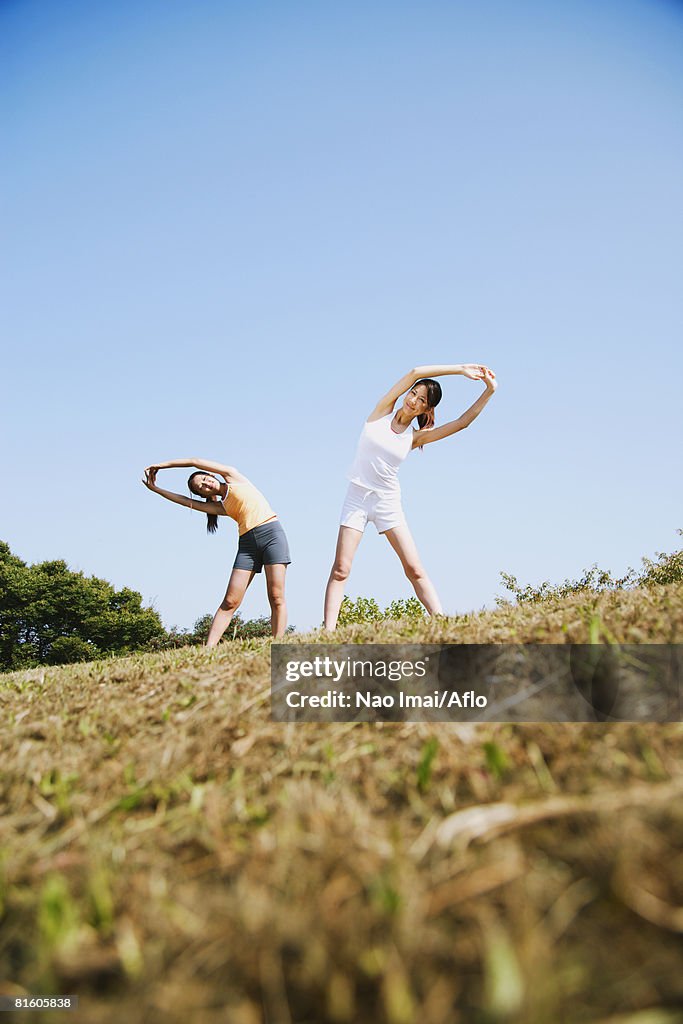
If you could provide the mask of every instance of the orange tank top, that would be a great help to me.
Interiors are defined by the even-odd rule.
[[[224,509],[227,515],[237,522],[240,536],[257,526],[277,516],[276,515],[265,497],[254,485],[247,481],[228,483],[228,492],[223,502]]]

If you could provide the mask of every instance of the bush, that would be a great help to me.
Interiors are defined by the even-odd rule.
[[[643,586],[663,585],[683,582],[683,549],[670,554],[660,552],[656,553],[657,560],[653,561],[646,557],[642,559],[644,568],[638,580],[639,584]],[[677,532],[679,536],[683,536],[683,530],[679,529]]]
[[[188,646],[200,646],[205,644],[213,618],[213,614],[207,613],[196,620],[192,631],[178,629],[175,625],[162,637],[154,639],[147,648],[152,651],[161,651],[175,649]],[[243,640],[269,637],[271,633],[271,624],[269,616],[263,616],[253,619],[245,620],[236,612],[221,641]],[[285,633],[294,632],[295,626],[288,626]]]
[[[636,580],[635,570],[630,569],[623,578],[614,578],[609,570],[601,569],[595,564],[584,571],[581,577],[575,580],[566,579],[562,584],[555,584],[545,581],[537,587],[531,585],[521,586],[515,576],[504,572],[500,573],[505,588],[512,593],[518,603],[536,603],[551,598],[562,598],[575,594],[588,592],[596,593],[608,590],[623,589]],[[497,603],[501,605],[507,603],[505,599],[497,598]]]
[[[500,573],[504,588],[513,594],[518,604],[529,603],[536,603],[552,598],[563,598],[574,594],[587,593],[595,593],[683,582],[683,549],[671,554],[660,552],[656,553],[656,562],[644,556],[642,560],[644,568],[640,573],[630,567],[623,577],[614,577],[609,570],[601,569],[595,564],[583,572],[582,576],[575,580],[566,579],[562,584],[551,584],[548,580],[535,587],[530,584],[521,586],[514,575],[504,572]],[[508,602],[503,598],[496,598],[497,605],[504,605]],[[683,529],[675,531],[681,536]]]
[[[58,638],[52,643],[51,648],[46,658],[46,664],[61,665],[94,660],[102,654],[95,645],[77,636],[64,636]]]
[[[415,597],[411,597],[407,599],[397,599],[391,602],[384,611],[383,618],[393,620],[406,618],[419,620],[426,618],[426,610],[420,601]]]
[[[395,599],[382,612],[374,598],[359,597],[354,601],[345,595],[341,606],[338,621],[338,625],[360,624],[405,618],[420,619],[426,615],[426,611],[420,601],[414,597],[407,599]]]
[[[174,626],[169,630],[165,631],[162,635],[155,637],[149,642],[145,649],[151,652],[157,652],[176,649],[197,644],[201,642],[192,632]]]
[[[233,618],[224,636],[224,639],[237,640],[264,638],[271,635],[271,626],[270,617],[264,616],[250,620],[243,620],[238,613]],[[294,627],[289,627],[290,632]]]
[[[213,614],[207,613],[196,620],[194,624],[192,636],[194,642],[203,644],[206,643],[211,624],[213,620]]]

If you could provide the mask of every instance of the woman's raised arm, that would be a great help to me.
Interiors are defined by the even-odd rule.
[[[485,390],[475,402],[457,419],[436,427],[426,428],[414,431],[412,448],[422,447],[426,444],[442,439],[462,430],[471,424],[481,412],[494,393],[498,386],[495,374],[488,367],[483,367],[484,373],[482,379],[486,385]]]
[[[203,459],[197,458],[183,458],[156,463],[146,468],[145,472],[152,470],[156,471],[161,469],[176,468],[194,468],[200,471],[220,474],[229,482],[243,481],[247,479],[234,467]]]
[[[222,503],[218,501],[207,501],[199,498],[195,499],[158,487],[155,480],[157,467],[147,467],[142,481],[148,489],[172,502],[202,513],[217,515],[226,515],[225,509]]]
[[[415,367],[406,374],[380,399],[370,416],[369,420],[385,415],[392,411],[398,398],[411,388],[420,379],[437,377],[447,375],[463,375],[473,380],[482,379],[487,368],[479,364],[436,364]]]

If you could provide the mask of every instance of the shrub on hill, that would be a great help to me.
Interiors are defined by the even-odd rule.
[[[595,593],[639,587],[648,587],[683,582],[683,549],[672,553],[656,552],[656,561],[646,557],[642,559],[643,569],[639,572],[630,567],[623,577],[614,577],[610,570],[601,569],[595,564],[588,569],[576,580],[565,579],[563,583],[553,585],[547,580],[535,587],[530,584],[522,586],[514,575],[504,572],[500,573],[504,587],[514,595],[517,603],[536,603],[554,597],[563,598],[572,595],[588,592]],[[508,604],[505,598],[496,598],[498,606]],[[676,532],[683,537],[683,529]]]
[[[394,600],[382,611],[374,598],[357,597],[354,601],[345,595],[341,605],[338,621],[339,626],[400,619],[404,618],[421,619],[426,616],[426,611],[420,601],[415,597]]]
[[[197,619],[192,630],[181,630],[175,627],[168,631],[162,636],[154,638],[148,646],[148,650],[155,651],[167,650],[190,646],[200,646],[206,643],[213,615],[208,613]],[[263,616],[248,620],[244,620],[239,613],[236,613],[224,635],[223,641],[229,641],[271,637],[271,623],[269,616]],[[292,625],[287,627],[286,633],[292,633],[296,628]]]

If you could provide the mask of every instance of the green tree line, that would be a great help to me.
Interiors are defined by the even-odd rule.
[[[10,551],[8,543],[0,541],[0,669],[11,670],[46,664],[58,664],[95,659],[104,655],[125,654],[147,647],[153,640],[163,637],[166,633],[158,613],[152,608],[143,608],[141,594],[128,588],[117,590],[105,580],[70,570],[64,560],[52,560],[29,565]]]
[[[0,540],[0,671],[95,660],[107,656],[123,655],[144,650],[157,651],[205,643],[212,618],[210,613],[197,619],[192,630],[165,629],[157,611],[151,607],[143,607],[141,594],[129,588],[115,589],[108,581],[71,570],[63,560],[46,561],[30,565],[13,553],[6,542]],[[225,640],[257,638],[271,635],[269,617],[245,620],[236,614],[225,636]]]
[[[8,544],[0,540],[0,671],[27,668],[43,664],[62,664],[148,650],[162,650],[205,643],[212,617],[209,613],[198,618],[192,630],[165,629],[156,610],[142,605],[142,595],[128,588],[117,590],[107,581],[70,570],[62,559],[29,565],[11,551]],[[546,581],[539,586],[521,585],[512,574],[501,573],[503,584],[519,603],[538,602],[553,597],[563,597],[577,593],[683,583],[683,549],[673,553],[657,552],[655,559],[644,558],[641,572],[631,569],[621,578],[594,565],[578,579],[554,585]],[[355,601],[345,596],[339,618],[340,625],[405,618],[421,619],[426,613],[417,598],[397,599],[382,611],[373,598],[358,597]],[[270,636],[270,621],[266,616],[248,621],[236,614],[225,635],[225,640],[258,638]]]

